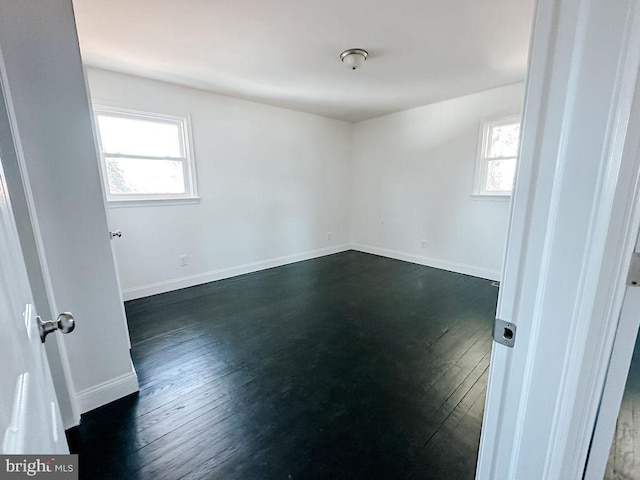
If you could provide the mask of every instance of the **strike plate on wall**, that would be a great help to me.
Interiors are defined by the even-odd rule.
[[[631,260],[627,280],[627,285],[636,287],[640,286],[640,252],[633,252]]]
[[[511,322],[507,322],[503,320],[496,318],[494,323],[493,334],[493,338],[495,342],[508,347],[513,347],[515,343],[516,332],[517,328],[515,324]]]

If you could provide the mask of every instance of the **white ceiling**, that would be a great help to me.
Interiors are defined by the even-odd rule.
[[[524,80],[534,0],[158,0],[73,0],[83,60],[89,65],[181,84],[233,96],[349,121],[357,121]],[[370,57],[361,69],[354,71],[343,66],[338,57],[343,50],[354,47],[368,49]]]

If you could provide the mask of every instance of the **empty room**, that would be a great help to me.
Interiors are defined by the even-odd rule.
[[[81,479],[432,479],[614,478],[637,475],[630,441],[621,431],[629,402],[622,400],[636,333],[633,292],[627,276],[640,222],[638,156],[640,114],[635,87],[640,55],[640,18],[635,0],[609,6],[590,0],[500,0],[449,2],[257,2],[113,0],[8,1],[0,3],[0,126],[2,314],[7,332],[0,359],[9,367],[2,377],[2,466],[8,474],[56,472]]]

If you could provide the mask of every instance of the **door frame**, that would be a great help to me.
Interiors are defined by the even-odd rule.
[[[626,276],[640,221],[638,133],[628,128],[634,104],[640,61],[640,7],[638,0],[623,0],[608,3],[597,0],[537,0],[523,122],[523,134],[497,313],[498,318],[517,324],[516,344],[513,349],[494,343],[476,478],[481,479],[537,479],[582,478],[597,416],[624,294]]]

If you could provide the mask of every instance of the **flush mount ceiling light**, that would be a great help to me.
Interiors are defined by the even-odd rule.
[[[358,68],[363,65],[366,60],[368,56],[367,50],[356,48],[346,50],[340,54],[340,58],[343,63],[349,68],[353,70]]]

